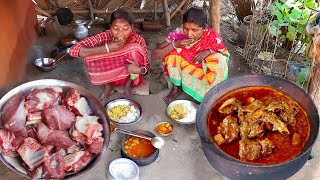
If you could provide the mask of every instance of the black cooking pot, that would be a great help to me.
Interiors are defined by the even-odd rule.
[[[319,129],[319,118],[317,109],[311,98],[307,95],[305,91],[293,83],[287,80],[273,76],[263,75],[243,75],[221,82],[213,88],[206,94],[197,114],[197,129],[200,136],[203,150],[210,164],[220,173],[224,176],[231,179],[242,179],[246,180],[253,179],[285,179],[293,175],[304,165],[310,155],[312,147],[316,140]],[[265,86],[275,88],[285,93],[295,99],[306,112],[310,123],[310,134],[309,138],[300,154],[290,161],[274,165],[260,165],[241,161],[226,154],[214,143],[209,133],[207,119],[210,112],[215,103],[226,94],[240,88],[249,87],[252,86]]]

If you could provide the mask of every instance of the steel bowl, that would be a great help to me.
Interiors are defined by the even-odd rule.
[[[163,121],[165,122],[161,122],[157,124],[156,124],[155,128],[155,132],[161,136],[167,136],[171,135],[174,129],[173,125],[171,123],[167,122]],[[172,131],[168,133],[164,134],[158,131],[157,128],[159,126],[163,124],[166,124],[164,123],[169,123],[172,128]]]
[[[166,110],[166,114],[169,119],[175,122],[182,124],[192,124],[196,122],[196,117],[197,111],[199,107],[197,104],[191,101],[187,100],[174,100],[176,101],[172,101],[167,107]],[[185,117],[181,119],[174,119],[169,116],[171,109],[177,104],[181,104],[187,108],[188,110],[188,111]]]
[[[102,133],[104,138],[103,150],[107,149],[109,144],[110,136],[110,124],[103,106],[100,102],[91,92],[84,88],[78,85],[68,82],[60,80],[50,79],[44,79],[38,80],[33,81],[20,85],[6,93],[0,100],[0,110],[6,102],[12,97],[17,94],[20,93],[25,96],[32,90],[37,87],[62,87],[64,95],[69,89],[73,88],[78,92],[84,97],[85,97],[89,105],[93,112],[93,114],[99,117],[99,123],[101,123],[103,127]],[[64,179],[69,179],[78,177],[83,174],[87,172],[91,169],[100,161],[102,153],[98,153],[91,159],[90,163],[81,170],[79,172],[71,174],[67,174]],[[2,163],[17,174],[26,178],[30,178],[25,172],[21,171],[23,167],[16,167],[11,164],[5,160],[4,156],[0,152],[0,159]]]
[[[46,72],[47,72],[52,70],[58,66],[58,63],[56,63],[56,59],[52,58],[39,58],[34,61],[34,65],[40,70]]]
[[[60,40],[60,44],[62,44],[64,46],[70,46],[75,44],[79,41],[75,38],[73,37],[67,37],[65,38],[64,38]]]
[[[128,120],[124,119],[124,121],[118,121],[113,119],[107,115],[110,121],[114,123],[114,124],[121,125],[130,125],[136,123],[140,120],[142,119],[143,115],[142,109],[141,105],[137,102],[129,99],[119,98],[121,99],[116,99],[109,102],[105,105],[105,108],[106,112],[107,112],[113,108],[119,105],[122,105],[129,106],[132,111],[133,109],[136,113],[137,112],[134,117],[129,118],[132,120]],[[130,111],[129,113],[131,113]],[[125,116],[124,118],[126,118]]]
[[[144,166],[148,165],[152,163],[158,158],[160,151],[161,150],[157,149],[149,156],[144,158],[135,158],[130,156],[124,152],[124,144],[126,140],[130,137],[132,136],[130,135],[125,135],[123,139],[122,138],[121,147],[121,153],[122,157],[130,159],[135,162],[138,166]],[[148,131],[142,130],[134,130],[133,132],[144,135],[151,137],[157,137],[154,134]]]
[[[311,152],[312,147],[316,141],[319,130],[319,117],[317,109],[312,100],[305,91],[295,84],[287,80],[273,76],[263,75],[243,75],[221,82],[211,89],[205,96],[200,106],[197,116],[197,121],[196,123],[198,132],[201,139],[202,148],[206,157],[212,166],[222,175],[230,179],[242,179],[244,180],[257,179],[261,180],[266,179],[287,179],[301,169],[309,157]],[[253,87],[256,86],[263,86],[273,88],[283,92],[285,94],[297,101],[307,114],[310,126],[310,135],[301,153],[293,159],[282,163],[271,165],[263,165],[244,162],[232,157],[224,152],[213,142],[212,138],[209,134],[208,125],[208,117],[215,103],[226,94],[238,89],[248,87]]]

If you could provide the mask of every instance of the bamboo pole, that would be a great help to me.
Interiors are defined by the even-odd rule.
[[[167,0],[162,0],[163,7],[166,21],[166,26],[170,26],[171,25],[170,20],[170,12],[168,6]]]
[[[175,10],[172,14],[171,12],[170,19],[171,19],[177,14],[182,7],[188,0],[183,0]]]

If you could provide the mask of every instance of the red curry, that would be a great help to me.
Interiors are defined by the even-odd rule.
[[[274,146],[271,154],[264,156],[259,157],[259,158],[252,161],[245,160],[249,162],[261,164],[277,164],[288,161],[292,159],[298,155],[302,150],[305,144],[309,137],[310,131],[310,127],[308,119],[306,113],[298,103],[298,113],[296,117],[294,125],[288,124],[287,127],[290,133],[291,134],[286,135],[281,133],[277,131],[267,131],[260,137],[254,139],[257,140],[267,138],[273,142]],[[226,153],[231,156],[235,158],[240,159],[239,152],[239,142],[241,138],[240,136],[231,142],[229,143],[224,143],[219,146],[215,141],[213,137],[217,134],[217,130],[219,125],[223,120],[227,116],[219,112],[219,107],[227,100],[234,97],[245,104],[248,98],[253,98],[261,101],[267,104],[274,100],[277,101],[296,101],[281,92],[271,88],[263,87],[250,87],[240,89],[227,94],[218,101],[213,107],[209,115],[208,122],[209,133],[213,139],[212,141],[218,146]],[[301,135],[300,138],[300,143],[293,145],[292,141],[292,137],[295,132]]]

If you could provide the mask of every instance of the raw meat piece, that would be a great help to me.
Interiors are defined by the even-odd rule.
[[[24,142],[17,151],[22,159],[24,161],[31,171],[38,167],[43,161],[47,159],[48,155],[48,153],[45,147],[41,146],[35,139],[31,138],[26,138],[24,141]]]
[[[42,122],[42,114],[39,110],[39,112],[28,113],[26,117],[27,118],[26,125],[27,126],[34,125],[39,123]]]
[[[61,92],[58,92],[56,91],[52,88],[45,88],[43,89],[36,89],[31,92],[27,97],[27,101],[25,105],[26,108],[29,113],[40,111],[48,108],[53,105],[60,100],[61,96]]]
[[[68,91],[66,96],[64,100],[63,99],[63,104],[71,111],[77,115],[79,116],[83,116],[85,114],[89,115],[92,114],[92,111],[89,106],[88,103],[84,97],[80,97],[80,94],[76,91],[73,89],[72,89]]]
[[[97,137],[99,138],[94,139],[92,143],[88,145],[86,145],[86,150],[92,153],[95,153],[96,154],[101,152],[103,147],[103,143],[104,139],[101,137]]]
[[[59,130],[65,130],[69,129],[73,126],[75,119],[75,115],[64,107],[65,106],[60,105],[59,106],[55,106],[46,110],[42,111],[43,117],[43,121],[46,125],[52,129]]]
[[[6,156],[15,157],[19,154],[16,151],[16,150],[12,144],[15,138],[14,134],[4,129],[0,129],[0,145],[1,153]]]
[[[85,115],[82,117],[77,116],[76,121],[72,134],[72,138],[77,141],[83,144],[85,143],[87,144],[91,144],[93,141],[95,139],[102,136],[102,132],[101,132],[103,129],[102,125],[98,122],[99,117],[95,116],[91,116]]]
[[[28,137],[30,137],[36,139],[36,132],[34,128],[28,128],[27,133],[28,133]]]
[[[13,143],[11,143],[14,148],[17,149],[24,143],[24,138],[19,136],[15,138],[12,142]]]
[[[75,144],[76,142],[71,140],[69,133],[66,131],[54,130],[50,129],[45,125],[43,123],[39,123],[37,127],[37,134],[36,132],[37,137],[41,143],[41,144],[46,145],[52,145],[58,148],[67,148]]]
[[[65,163],[65,171],[72,171],[77,172],[87,165],[91,159],[92,155],[92,154],[87,151],[78,151],[78,152],[68,155],[64,157]]]
[[[42,177],[43,172],[43,168],[44,167],[40,166],[39,167],[31,171],[27,171],[28,176],[32,178],[33,179],[41,179]]]
[[[59,151],[53,154],[44,161],[43,166],[43,177],[47,178],[51,178],[62,179],[65,177],[65,173],[64,169],[65,165],[64,158],[62,154],[63,153]]]
[[[14,133],[17,136],[27,137],[27,132],[25,127],[26,121],[26,115],[24,106],[25,102],[25,97],[20,94],[17,94],[8,100],[3,107],[2,110],[3,113],[1,117],[1,123],[3,127],[9,131]]]
[[[80,143],[78,143],[70,147],[66,150],[68,154],[71,154],[79,151],[82,150],[82,147]]]

